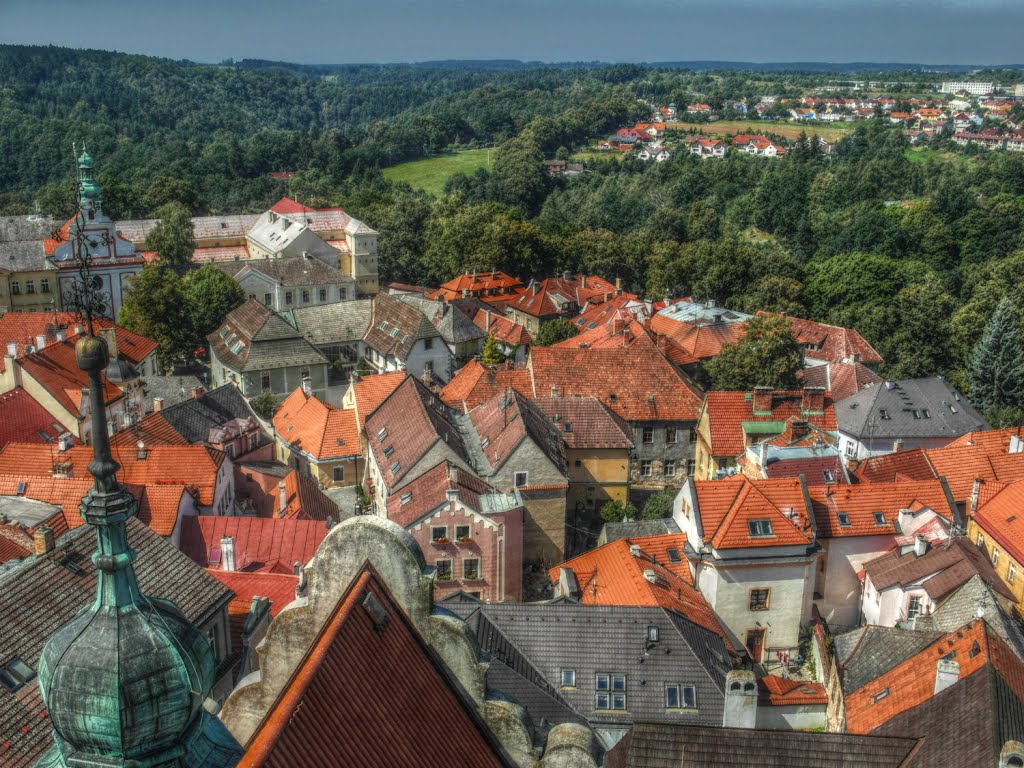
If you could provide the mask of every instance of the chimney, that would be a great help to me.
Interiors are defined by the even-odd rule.
[[[312,256],[308,251],[302,251],[302,255],[305,260],[309,260],[313,257]]]
[[[956,683],[959,679],[960,666],[957,661],[940,658],[937,662],[936,667],[936,674],[935,685],[933,695],[937,694]]]
[[[54,534],[52,529],[44,524],[42,524],[33,533],[34,549],[35,555],[42,555],[52,551],[54,548]]]
[[[756,724],[758,694],[755,673],[745,670],[733,670],[726,674],[725,706],[723,712],[723,727],[754,729]]]
[[[752,399],[753,413],[756,415],[771,415],[772,411],[772,389],[769,387],[756,387],[753,392]]]
[[[12,341],[7,343],[6,350],[6,357],[12,359],[17,359],[18,356],[17,343]],[[1011,443],[1011,449],[1012,447],[1012,441]]]
[[[489,331],[491,324],[491,314],[490,310],[485,310],[485,330]]]
[[[114,360],[118,358],[118,349],[116,337],[116,330],[112,327],[100,329],[100,335],[106,343],[110,359]]]
[[[580,588],[574,572],[571,568],[565,567],[560,567],[557,590],[558,595],[576,598],[580,597]]]
[[[222,536],[220,541],[221,557],[221,570],[232,572],[236,571],[236,566],[234,542],[234,538],[230,536]]]
[[[191,389],[191,394],[192,398],[197,399],[201,398],[205,393],[204,387],[200,386],[196,386]]]
[[[824,414],[825,389],[821,387],[808,387],[803,389],[802,402],[802,411],[806,414]]]
[[[553,399],[559,397],[559,389],[556,385],[552,385],[550,389],[550,395]]]
[[[892,449],[892,453],[898,453],[902,450],[903,442],[901,438],[898,438],[893,441]]]
[[[67,451],[73,444],[73,437],[70,432],[63,432],[58,438],[58,450],[61,452]]]
[[[641,557],[642,551],[640,545],[636,544],[630,544],[630,554],[634,557]]]
[[[710,298],[709,297],[706,304],[707,308],[716,308],[717,304],[716,299]]]
[[[1024,440],[1018,435],[1011,435],[1009,444],[1008,453],[1011,454],[1015,454],[1024,452]],[[9,344],[9,350],[11,345]]]
[[[767,441],[763,441],[759,443],[759,463],[762,471],[765,470],[767,462],[767,450],[768,446]]]
[[[137,458],[140,462],[146,460],[148,453],[148,451],[143,440],[137,440]]]
[[[909,509],[903,508],[898,511],[897,520],[897,525],[901,533],[905,533],[908,525],[913,515],[912,511]]]
[[[287,493],[285,481],[280,481],[278,484],[279,516],[283,517],[287,506]]]
[[[74,334],[76,335],[80,335],[84,333],[84,327],[80,324],[76,324],[74,327]]]
[[[37,351],[45,348],[47,339],[45,334],[38,334],[36,337],[36,347]]]
[[[161,411],[163,407],[164,403],[164,398],[158,397],[153,399],[153,412],[156,413]]]
[[[55,335],[57,342],[63,343],[66,339],[66,331],[62,328],[60,328],[55,331]]]
[[[790,423],[791,441],[795,442],[800,440],[808,435],[810,430],[808,422],[804,420],[795,420]]]
[[[617,335],[623,333],[626,327],[626,321],[621,315],[617,314],[611,321],[611,327],[612,335]]]
[[[914,546],[914,552],[917,557],[921,557],[925,555],[929,549],[929,545],[926,539],[922,536],[918,535],[915,539]]]
[[[622,291],[622,282],[620,277],[616,277],[615,282],[615,295],[617,296],[621,295]]]
[[[304,394],[308,397],[312,396],[311,378],[307,376],[302,378],[302,389]]]

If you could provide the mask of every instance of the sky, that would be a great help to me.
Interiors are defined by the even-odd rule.
[[[403,62],[448,59],[498,59],[631,62],[715,60],[763,62],[909,62],[927,64],[1004,64],[1024,61],[1024,0],[358,0],[0,0],[0,43],[51,44],[79,48],[98,48],[205,62],[250,58],[321,64]]]

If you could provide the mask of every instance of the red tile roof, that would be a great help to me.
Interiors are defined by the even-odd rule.
[[[817,486],[809,488],[816,519],[818,536],[823,538],[856,536],[893,535],[899,533],[896,523],[901,509],[918,511],[926,507],[950,522],[955,519],[956,513],[943,485],[939,480],[905,480],[900,482],[874,483],[869,484]],[[880,512],[885,516],[885,525],[876,524],[874,515]],[[846,514],[849,525],[840,525],[838,514]]]
[[[310,561],[327,533],[327,527],[323,522],[315,520],[221,516],[191,516],[184,519],[182,525],[181,550],[201,566],[218,568],[222,537],[229,536],[234,539],[235,565],[237,571],[292,574],[295,562],[304,565]]]
[[[337,522],[342,514],[337,504],[322,491],[316,481],[304,473],[293,470],[284,478],[285,488],[285,509],[281,511],[279,494],[274,493],[273,516],[281,518],[309,520],[325,523],[329,519]]]
[[[151,484],[143,487],[139,501],[138,519],[145,523],[157,533],[163,536],[171,536],[178,522],[182,506],[182,499],[189,491],[185,485],[173,485]]]
[[[67,432],[66,428],[61,424],[31,395],[20,386],[0,395],[0,448],[10,442],[43,443],[55,443],[60,435]],[[81,443],[77,437],[71,436],[75,444]]]
[[[504,366],[488,367],[474,359],[461,368],[451,380],[438,393],[439,397],[451,407],[467,409],[471,409],[498,393],[510,388],[530,397],[533,391],[531,375],[529,369]]]
[[[362,376],[353,384],[353,390],[359,430],[363,429],[366,419],[404,380],[408,375],[404,370],[390,373]]]
[[[122,430],[110,438],[112,445],[135,447],[140,439],[146,446],[163,445],[190,445],[189,441],[168,422],[161,412],[156,412],[148,415],[129,429]]]
[[[857,462],[852,471],[861,483],[890,483],[898,481],[935,479],[937,475],[928,459],[928,452],[922,448],[868,458]]]
[[[559,430],[567,446],[576,449],[628,449],[633,447],[629,425],[623,419],[594,397],[538,397],[531,401]]]
[[[469,417],[481,442],[481,449],[486,460],[493,469],[498,470],[525,440],[531,440],[561,471],[565,469],[564,443],[560,431],[546,418],[542,412],[522,395],[513,389],[506,393],[499,393],[470,411]]]
[[[797,376],[803,387],[822,387],[831,392],[834,400],[838,401],[855,394],[866,386],[883,382],[882,377],[862,364],[827,363],[829,364],[806,368],[798,372]]]
[[[17,523],[0,523],[0,564],[15,560],[20,560],[33,553],[34,549],[33,537]]]
[[[486,300],[491,297],[500,296],[504,297],[517,295],[522,292],[523,288],[521,281],[500,271],[465,273],[442,284],[439,289],[428,294],[427,299],[440,299],[448,301],[463,298],[467,291],[469,296]]]
[[[803,410],[803,393],[799,391],[776,391],[771,394],[771,412],[754,413],[754,395],[749,392],[725,391],[707,392],[705,405],[710,433],[710,452],[712,456],[737,456],[744,451],[748,444],[757,440],[749,440],[743,424],[751,422],[784,422],[792,418],[803,419],[818,429],[831,432],[837,429],[833,399],[826,392],[823,413],[817,414]]]
[[[475,476],[444,461],[415,479],[387,499],[387,513],[389,518],[403,527],[408,527],[447,501],[447,491],[451,488],[458,491],[459,500],[469,508],[477,511],[481,511],[480,496],[494,492],[494,489]],[[408,501],[401,501],[408,493]]]
[[[82,322],[71,312],[7,312],[0,315],[0,347],[6,352],[6,343],[13,342],[18,345],[19,354],[23,354],[26,346],[37,344],[37,336],[46,335],[46,345],[58,343],[58,331],[63,329],[66,339],[76,338],[74,330]],[[158,345],[155,341],[117,325],[104,318],[94,318],[94,324],[97,333],[104,328],[114,327],[119,356],[134,366],[138,364],[157,349]],[[4,370],[2,358],[0,360],[0,371]]]
[[[689,385],[660,351],[653,340],[644,335],[627,347],[584,349],[553,346],[532,349],[529,363],[535,395],[582,396],[595,397],[628,422],[657,420],[662,421],[696,421],[701,408],[701,396]]]
[[[680,321],[662,314],[656,314],[650,321],[651,330],[657,334],[664,334],[695,359],[702,360],[713,357],[720,353],[723,346],[740,341],[746,334],[745,323],[741,322],[696,325]]]
[[[313,396],[307,396],[301,387],[288,396],[274,414],[273,423],[278,438],[318,461],[327,461],[340,458],[360,455],[359,436],[355,410],[337,408],[324,403]]]
[[[254,597],[267,597],[270,601],[270,613],[273,618],[296,597],[295,592],[299,579],[296,575],[258,572],[231,572],[210,568],[206,571],[236,594],[227,607],[230,617],[245,617],[250,611]]]
[[[1003,486],[981,503],[974,515],[974,520],[982,529],[987,537],[995,541],[1018,563],[1024,563],[1024,481],[1018,481]]]
[[[79,415],[83,396],[83,389],[89,388],[89,378],[87,373],[78,367],[74,350],[74,340],[62,342],[57,342],[31,354],[20,357],[17,361],[23,371],[34,379],[65,409],[71,414]],[[113,403],[125,396],[118,387],[106,380],[104,375],[104,397],[107,404]]]
[[[567,348],[591,348],[596,349],[607,348],[626,347],[643,339],[649,341],[648,334],[642,323],[636,320],[632,313],[625,310],[616,310],[610,318],[592,328],[583,330],[576,336],[557,343],[552,346]]]
[[[93,486],[93,478],[31,477],[23,473],[5,471],[0,476],[0,496],[19,496],[54,505],[61,509],[63,513],[45,521],[58,538],[69,530],[84,524],[79,508],[82,499]],[[19,494],[22,483],[24,487]]]
[[[782,457],[770,462],[762,470],[762,476],[768,479],[805,477],[808,486],[823,486],[830,482],[834,484],[847,484],[846,475],[843,470],[843,461],[841,456],[836,453],[813,457],[789,458]],[[827,480],[825,476],[826,471],[833,480]],[[740,461],[745,461],[745,455]]]
[[[798,343],[805,346],[804,354],[806,358],[834,363],[854,362],[855,360],[867,365],[881,364],[884,360],[864,338],[855,330],[798,318],[786,316],[790,321],[794,335]],[[763,312],[757,314],[769,314]]]
[[[760,703],[772,706],[791,706],[824,705],[828,703],[828,696],[822,683],[788,679],[774,675],[767,675],[758,681],[760,689]]]
[[[318,768],[324,765],[378,765],[393,768],[419,768],[428,754],[430,763],[484,768],[511,767],[466,695],[453,681],[452,675],[418,633],[368,564],[348,589],[254,735],[238,768]],[[371,593],[386,613],[386,623],[377,623],[363,604]]]
[[[523,346],[531,344],[533,338],[524,326],[520,325],[505,317],[496,311],[480,309],[473,316],[473,322],[479,328],[494,335],[496,340],[510,346]]]
[[[615,285],[602,278],[594,276],[574,275],[568,281],[561,277],[549,278],[526,288],[522,294],[507,304],[508,307],[538,318],[565,315],[585,306],[588,301],[600,302],[606,295],[612,297],[616,290]]]
[[[704,540],[718,549],[774,547],[779,546],[810,546],[813,540],[809,510],[804,495],[804,485],[797,479],[750,480],[742,474],[716,481],[696,481],[695,486]],[[755,536],[751,534],[750,523],[755,520],[770,520],[772,534],[768,536]]]

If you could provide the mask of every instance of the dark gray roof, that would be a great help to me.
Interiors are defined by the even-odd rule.
[[[230,384],[225,384],[197,398],[191,398],[170,407],[164,407],[160,412],[164,419],[184,438],[190,443],[198,444],[207,442],[210,430],[234,419],[246,419],[255,418],[255,414],[238,388]]]
[[[96,546],[95,530],[89,526],[82,526],[63,537],[54,551],[46,556],[27,558],[20,566],[4,573],[0,582],[0,657],[4,662],[16,656],[36,670],[43,646],[50,636],[96,598],[96,570],[90,557]],[[223,584],[136,518],[128,519],[128,542],[136,555],[135,568],[140,588],[146,594],[175,602],[189,621],[200,624],[225,606],[232,594]],[[4,765],[30,765],[53,742],[50,721],[41,715],[45,710],[35,680],[14,694],[0,687],[0,762]],[[12,744],[4,750],[4,740]]]
[[[355,300],[317,305],[295,309],[283,314],[286,318],[290,319],[308,341],[317,346],[345,343],[353,343],[361,341],[369,326],[372,310],[372,299],[357,299]]]
[[[660,607],[610,606],[587,606],[569,603],[524,604],[445,604],[452,611],[467,618],[467,623],[476,632],[481,648],[499,659],[506,659],[515,673],[545,692],[552,692],[595,727],[625,727],[636,719],[660,721],[679,717],[665,711],[665,683],[677,683],[696,686],[699,712],[693,718],[698,723],[720,725],[723,717],[725,674],[732,668],[731,657],[721,638]],[[595,674],[625,674],[627,709],[624,713],[595,712]],[[575,688],[561,688],[561,670],[575,670]],[[645,646],[647,626],[658,627],[659,641],[647,650]]]
[[[34,271],[52,268],[46,260],[43,241],[61,226],[62,222],[47,218],[36,219],[25,216],[0,217],[0,269],[11,271]]]
[[[870,625],[835,637],[835,653],[840,669],[844,693],[850,693],[868,684],[916,654],[943,636],[945,632],[908,630]]]
[[[416,307],[403,301],[407,296],[395,297],[385,293],[379,293],[372,301],[372,316],[363,341],[382,355],[390,355],[400,359],[406,358],[411,351],[416,340],[441,336],[438,331],[427,317]]]
[[[921,750],[912,768],[946,768],[952,766],[997,766],[1003,744],[1009,740],[1024,741],[1024,705],[990,663],[919,705],[894,716],[872,732],[879,735],[924,738]]]
[[[145,407],[146,413],[153,412],[153,400],[158,397],[163,399],[163,409],[192,398],[192,388],[205,386],[198,378],[192,375],[151,375],[144,378]]]
[[[900,768],[904,766],[919,767],[919,762],[905,763],[918,744],[916,739],[817,732],[779,731],[645,723],[637,723],[606,756],[605,768],[724,768],[757,766],[761,768]],[[966,766],[973,763],[955,763]]]
[[[246,269],[259,272],[283,286],[300,286],[354,284],[355,280],[318,258],[305,258],[299,257],[212,262],[214,266],[237,280],[241,272]]]
[[[397,296],[400,300],[413,306],[420,310],[423,314],[433,325],[446,343],[453,344],[485,338],[487,334],[474,323],[471,316],[451,302],[434,301],[412,294],[402,294]]]
[[[635,520],[619,522],[610,522],[605,524],[600,539],[601,543],[609,543],[624,538],[632,538],[681,533],[680,529],[673,519],[669,518],[650,520]]]
[[[249,300],[228,314],[222,326],[207,338],[219,362],[236,371],[268,370],[305,365],[322,364],[327,362],[325,357],[303,337],[287,318],[265,307],[255,300]],[[228,343],[232,344],[241,340],[242,345],[236,353]]]
[[[929,617],[918,617],[919,627],[922,618],[928,623],[923,628],[946,632],[957,630],[979,617],[983,618],[990,629],[1010,646],[1019,658],[1024,659],[1024,634],[1019,617],[1005,610],[995,592],[979,575],[975,575],[955,592],[944,600]]]
[[[990,429],[982,416],[942,377],[889,381],[869,386],[836,404],[835,409],[839,431],[863,439],[928,438],[932,437],[952,439],[972,431]]]

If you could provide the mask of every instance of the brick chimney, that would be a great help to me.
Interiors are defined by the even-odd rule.
[[[624,333],[626,326],[626,320],[620,314],[616,314],[612,319],[611,326],[612,335],[618,335]]]
[[[113,360],[118,358],[118,349],[116,337],[116,330],[113,328],[100,328],[100,334],[106,343],[110,358]]]
[[[153,412],[156,413],[161,411],[163,407],[164,403],[164,398],[156,397],[153,401]]]
[[[807,421],[803,420],[793,420],[790,424],[791,442],[795,442],[801,440],[809,434],[809,425]]]
[[[825,389],[821,387],[808,387],[803,389],[802,402],[802,411],[806,414],[823,414],[825,405]]]
[[[753,414],[764,415],[770,415],[772,412],[772,389],[769,387],[756,387],[753,392],[752,397]]]
[[[34,551],[36,555],[43,555],[53,550],[55,545],[53,530],[44,524],[36,529],[33,535],[34,547]]]
[[[196,399],[201,398],[205,393],[205,388],[201,386],[196,386],[191,389],[191,396]]]

